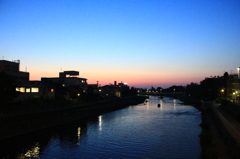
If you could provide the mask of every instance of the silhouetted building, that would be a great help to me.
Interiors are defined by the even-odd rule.
[[[78,77],[79,73],[78,71],[64,71],[59,73],[59,77],[55,77],[51,78],[43,77],[42,76],[41,81],[52,83],[56,83],[62,85],[63,87],[76,86],[84,90],[83,91],[84,93],[87,89],[87,79],[85,78],[80,78]]]
[[[19,82],[25,81],[29,81],[29,74],[28,72],[24,72],[20,71],[19,66],[20,68],[20,60],[12,61],[0,60],[0,70],[1,72],[5,72],[8,75],[13,77]]]
[[[28,81],[24,82],[21,82],[20,86],[16,88],[16,91],[22,92],[21,93],[18,97],[14,99],[14,101],[23,100],[27,100],[33,98],[39,98],[54,99],[55,97],[55,87],[47,83],[40,81]]]
[[[240,87],[240,79],[238,78],[238,74],[231,74],[229,77],[229,81],[228,79],[229,84],[229,88],[230,88],[229,92],[232,97],[233,100],[235,101],[239,101]]]
[[[99,94],[103,95],[101,96],[110,97],[122,97],[125,92],[129,91],[129,87],[126,83],[122,83],[122,82],[118,84],[116,83],[118,82],[114,81],[114,85],[110,84],[111,85],[107,85],[100,87],[99,88]]]
[[[99,90],[98,88],[98,84],[88,84],[88,92],[91,93],[98,94]]]

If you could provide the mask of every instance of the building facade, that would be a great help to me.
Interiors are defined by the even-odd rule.
[[[129,87],[126,83],[122,83],[122,82],[117,84],[116,80],[115,82],[114,80],[114,85],[107,85],[100,87],[99,88],[99,94],[106,97],[122,97],[125,92],[129,91]]]
[[[26,100],[34,98],[54,99],[55,97],[55,88],[51,85],[47,83],[40,81],[25,81],[27,82],[22,82],[19,87],[16,88],[16,91],[19,91],[21,93],[18,97],[14,99],[14,101],[25,100]]]
[[[76,86],[86,91],[87,89],[87,79],[85,78],[80,78],[78,77],[79,73],[78,71],[64,71],[59,73],[59,77],[47,78],[49,77],[43,77],[42,76],[41,81],[52,83],[56,83],[59,84],[63,87],[67,87],[65,88],[72,86]]]
[[[17,80],[19,82],[25,81],[29,81],[29,74],[28,72],[24,72],[20,71],[20,60],[13,61],[1,60],[0,61],[0,70],[1,72],[5,72],[7,75],[11,76]]]

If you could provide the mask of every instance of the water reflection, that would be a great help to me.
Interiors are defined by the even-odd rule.
[[[25,153],[25,157],[34,158],[38,158],[39,156],[40,151],[38,150],[40,150],[39,145],[40,147],[39,143],[36,143],[32,148]]]
[[[99,129],[99,131],[102,131],[102,116],[101,114],[98,118],[98,122],[99,124],[98,123]]]
[[[200,148],[198,136],[200,134],[201,128],[198,126],[201,120],[200,114],[194,107],[179,105],[180,100],[164,97],[164,99],[153,98],[141,104],[94,117],[85,122],[80,122],[78,121],[50,129],[42,131],[21,137],[20,139],[6,142],[8,146],[4,147],[2,143],[0,148],[13,150],[4,154],[0,154],[0,158],[74,158],[200,158]],[[161,104],[160,108],[156,105]]]
[[[78,127],[78,133],[77,131],[78,140],[77,144],[80,145],[80,141],[81,131],[81,127]]]
[[[173,99],[173,104],[175,107],[177,103],[176,99]]]

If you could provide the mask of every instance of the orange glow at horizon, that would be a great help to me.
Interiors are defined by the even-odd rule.
[[[190,82],[194,82],[196,83],[203,79],[201,75],[188,77],[183,74],[177,73],[170,74],[169,72],[161,72],[157,73],[149,72],[145,72],[141,73],[140,71],[138,72],[119,72],[110,70],[108,71],[97,71],[89,70],[82,73],[79,70],[80,74],[79,77],[82,78],[86,78],[88,84],[96,84],[98,80],[98,82],[101,86],[110,84],[114,84],[114,81],[117,81],[117,83],[124,82],[122,83],[127,83],[131,87],[138,87],[145,86],[149,87],[154,86],[154,87],[158,86],[160,87],[168,85],[184,85],[192,83]],[[50,72],[50,68],[48,71],[38,70],[34,72],[29,72],[30,74],[30,80],[41,80],[41,77],[59,77],[59,70],[51,71]]]

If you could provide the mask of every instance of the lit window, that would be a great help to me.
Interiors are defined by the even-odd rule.
[[[20,87],[20,92],[25,92],[25,88],[24,87]]]
[[[16,90],[16,91],[21,92],[25,92],[25,88],[23,87],[19,87],[21,88],[17,87]]]
[[[50,89],[50,92],[54,92],[54,89]]]
[[[31,90],[30,88],[26,88],[26,92],[28,93],[32,91]]]
[[[30,91],[34,93],[39,92],[39,88],[35,87],[32,87],[31,90],[33,91]]]
[[[85,83],[84,79],[83,81],[82,79],[82,83]]]

